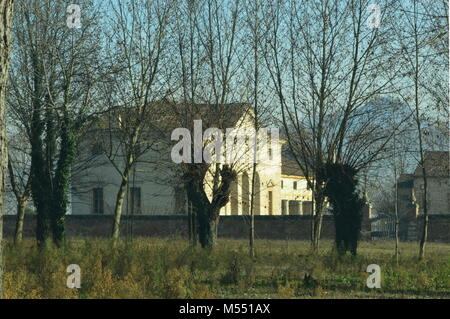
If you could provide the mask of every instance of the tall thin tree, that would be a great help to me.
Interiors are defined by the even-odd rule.
[[[5,0],[0,2],[0,299],[3,295],[3,247],[3,219],[4,197],[7,160],[6,118],[5,120],[6,109],[6,98],[8,77],[9,61],[11,50],[11,34],[14,0]]]

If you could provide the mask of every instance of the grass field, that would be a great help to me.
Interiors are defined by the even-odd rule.
[[[450,298],[450,244],[428,243],[426,261],[417,261],[418,243],[402,243],[399,267],[393,259],[394,242],[361,242],[357,257],[346,256],[338,257],[332,252],[332,241],[322,241],[320,254],[314,257],[309,250],[309,241],[279,241],[257,240],[256,245],[256,260],[249,259],[247,241],[220,239],[218,245],[212,252],[189,247],[186,241],[179,240],[138,238],[128,243],[124,243],[113,253],[107,240],[70,240],[64,248],[56,249],[51,247],[39,252],[32,240],[26,240],[19,249],[7,244],[5,248],[5,268],[4,289],[6,298]],[[365,286],[368,275],[366,271],[368,264],[378,264],[381,268],[381,288],[370,289]],[[69,289],[66,285],[68,274],[65,269],[71,264],[78,264],[81,268],[81,289]]]

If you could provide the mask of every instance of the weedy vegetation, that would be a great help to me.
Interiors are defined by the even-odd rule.
[[[394,242],[361,242],[358,256],[339,256],[333,249],[333,242],[324,240],[319,254],[311,254],[309,241],[256,241],[256,258],[249,258],[247,241],[220,239],[217,247],[207,250],[190,246],[181,239],[159,239],[137,238],[132,241],[123,242],[113,251],[107,239],[72,239],[59,249],[50,245],[39,250],[33,240],[26,240],[18,247],[9,242],[5,246],[5,267],[4,290],[5,298],[450,298],[450,244],[430,243],[427,259],[418,263],[417,257],[417,243],[403,243],[398,267],[393,256]],[[378,264],[381,268],[381,289],[370,289],[365,285],[368,275],[366,271],[368,264]],[[69,264],[78,264],[81,268],[81,289],[71,289],[66,286],[68,274],[65,269]]]

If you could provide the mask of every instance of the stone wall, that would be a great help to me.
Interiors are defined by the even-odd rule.
[[[187,237],[188,233],[187,216],[143,216],[129,218],[123,217],[121,225],[121,234],[125,235],[127,230],[132,232],[133,236],[156,237]],[[311,220],[310,216],[255,216],[255,235],[257,239],[286,239],[309,240]],[[109,237],[111,232],[113,219],[113,215],[67,215],[67,235],[70,237],[86,236],[95,237]],[[219,237],[227,238],[248,239],[248,226],[247,221],[249,217],[240,215],[241,216],[221,216],[219,226]],[[333,239],[334,233],[334,228],[332,216],[324,216],[322,231],[322,238]],[[35,227],[36,221],[33,216],[26,216],[24,224],[24,237],[33,237],[35,234]],[[13,236],[15,225],[15,216],[7,215],[4,218],[4,233],[7,238]]]
[[[450,215],[444,214],[438,215],[429,215],[428,239],[430,241],[450,242]],[[416,227],[417,238],[419,239],[421,238],[423,223],[423,217],[421,214],[417,219],[417,229]]]
[[[257,239],[310,240],[311,216],[289,215],[287,216],[255,216],[255,235]],[[187,237],[188,233],[187,216],[135,216],[131,218],[123,217],[121,234],[125,235],[130,230],[135,237]],[[69,237],[109,237],[111,232],[113,219],[113,215],[68,215],[67,220],[67,233]],[[219,226],[219,237],[225,238],[248,239],[248,226],[247,221],[249,216],[221,216]],[[450,216],[446,215],[430,215],[429,241],[437,241],[450,242]],[[334,239],[334,225],[332,216],[324,216],[322,230],[322,239]],[[4,219],[4,233],[6,237],[11,237],[14,232],[16,216],[6,215]],[[31,237],[35,236],[35,218],[27,215],[24,225],[24,237]],[[368,221],[365,217],[362,229],[362,239],[370,238],[370,230]],[[420,230],[420,218],[416,229]]]

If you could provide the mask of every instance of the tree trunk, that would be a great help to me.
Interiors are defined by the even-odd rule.
[[[396,214],[395,229],[395,256],[397,267],[399,264],[399,221],[398,214]]]
[[[53,242],[57,247],[61,247],[63,244],[65,240],[65,215],[59,215],[51,218],[50,224],[52,231],[52,236]]]
[[[254,245],[255,233],[254,212],[255,187],[256,175],[256,167],[257,165],[255,160],[254,162],[252,172],[252,179],[251,184],[252,182],[251,193],[250,214],[250,224],[249,235],[250,257],[253,258],[255,257],[255,249]]]
[[[314,216],[312,216],[312,246],[313,252],[318,252],[321,233],[321,231],[323,216],[322,210],[324,202],[324,198],[322,194],[321,195],[322,190],[319,190],[320,193],[316,192],[314,194],[314,209],[313,207]]]
[[[188,201],[188,224],[189,240],[192,246],[196,246],[197,242],[197,238],[196,219],[196,215],[194,209],[194,207],[190,201]]]
[[[51,225],[53,237],[53,241],[59,248],[65,240],[65,217],[69,201],[68,195],[70,191],[69,187],[70,185],[70,171],[74,156],[76,144],[74,135],[72,131],[71,122],[69,115],[65,110],[62,127],[60,152],[59,156],[54,181],[55,179],[55,184],[52,207],[50,216],[51,220]]]
[[[8,169],[10,180],[10,185],[13,193],[14,193],[17,204],[17,213],[15,233],[14,240],[14,245],[20,245],[22,241],[23,227],[25,211],[27,200],[28,202],[30,187],[30,182],[31,180],[29,175],[25,185],[18,185],[16,182],[14,169],[10,158],[8,158]]]
[[[35,208],[37,212],[36,221],[36,238],[38,246],[42,248],[45,244],[49,235],[49,217],[50,205],[52,202],[53,187],[51,174],[50,163],[46,159],[44,155],[45,154],[42,137],[44,133],[44,124],[42,118],[42,103],[40,96],[44,90],[43,85],[43,72],[35,56],[32,57],[34,70],[33,81],[34,88],[33,97],[33,101],[32,120],[30,124],[31,136],[30,135],[31,155],[31,192]]]
[[[235,172],[225,164],[220,170],[220,175],[221,177],[220,186],[214,187],[211,202],[209,200],[204,188],[205,171],[197,170],[197,166],[193,165],[191,170],[186,173],[183,178],[185,181],[185,187],[189,201],[192,203],[196,218],[197,223],[196,227],[198,235],[198,239],[202,248],[212,248],[217,242],[217,237],[220,209],[226,205],[229,199],[231,182],[236,178]]]
[[[192,228],[192,240],[193,246],[196,246],[198,242],[198,238],[197,233],[198,235],[198,229],[196,219],[197,221],[197,215],[194,207],[192,206],[191,216]]]
[[[250,221],[250,229],[249,234],[250,238],[249,239],[250,253],[250,257],[253,258],[254,258],[256,254],[255,251],[255,227],[254,212],[252,208],[251,212]]]
[[[427,188],[428,190],[426,171],[424,166],[424,162],[423,161],[422,169],[424,184],[423,206],[423,213],[424,211],[423,220],[422,235],[421,237],[419,253],[419,260],[423,260],[425,256],[425,249],[428,236],[428,229],[429,219],[428,215],[427,194]]]
[[[219,219],[219,215],[220,207],[218,210],[208,205],[210,207],[205,207],[206,211],[202,213],[197,213],[198,229],[199,241],[203,249],[204,248],[210,248],[214,247],[217,243],[218,234],[217,234]]]
[[[112,232],[112,240],[113,248],[117,247],[118,242],[120,233],[120,224],[122,213],[123,203],[128,182],[128,174],[122,178],[122,181],[120,186],[116,197],[115,214]]]
[[[414,43],[415,47],[414,58],[414,95],[415,113],[415,117],[418,133],[419,143],[420,163],[421,165],[424,185],[423,202],[422,201],[424,215],[423,216],[423,221],[422,236],[420,241],[419,256],[419,260],[423,260],[425,255],[425,246],[427,241],[428,233],[428,210],[427,195],[428,189],[427,178],[427,174],[425,166],[425,162],[424,145],[422,131],[422,125],[420,117],[419,88],[419,46],[418,31],[417,18],[418,14],[416,5],[418,4],[414,0]]]
[[[194,245],[193,238],[193,229],[192,212],[191,204],[188,200],[187,203],[187,208],[188,226],[188,238],[191,245]]]
[[[393,140],[394,150],[394,172],[395,194],[395,208],[394,206],[395,212],[395,256],[396,264],[398,267],[399,263],[399,226],[398,201],[398,188],[397,173],[396,152],[396,142],[395,133],[394,136]]]
[[[2,245],[3,233],[3,213],[4,203],[3,196],[5,188],[5,181],[7,162],[7,151],[6,128],[5,112],[6,110],[6,88],[8,80],[8,74],[9,60],[11,49],[11,33],[13,10],[13,0],[2,0],[0,3],[0,298],[3,297],[3,253]]]
[[[259,73],[258,55],[259,33],[259,20],[258,16],[259,6],[258,0],[255,4],[255,16],[253,20],[255,21],[254,30],[253,37],[254,35],[254,44],[253,48],[254,54],[254,79],[253,83],[254,87],[253,93],[254,103],[254,119],[253,126],[256,132],[258,132],[259,126],[259,120],[258,95]],[[252,171],[251,186],[250,209],[249,246],[250,250],[249,252],[251,258],[255,258],[255,249],[254,245],[255,237],[254,205],[255,193],[255,187],[257,163],[257,157],[256,150],[259,148],[255,145],[253,151],[252,157],[253,161]],[[258,139],[256,137],[255,144],[258,143]]]
[[[22,241],[23,237],[23,228],[25,212],[27,198],[20,198],[22,199],[18,199],[17,208],[17,217],[16,224],[14,241],[15,245],[20,245]]]
[[[313,250],[314,252],[318,252],[319,248],[320,238],[321,234],[321,230],[323,217],[321,210],[320,212],[316,212],[316,214],[314,217],[314,225],[313,244]]]
[[[398,267],[399,263],[399,224],[398,205],[398,191],[397,178],[397,174],[396,163],[394,163],[395,185],[395,254],[396,264]],[[394,146],[395,144],[395,138],[394,140]]]

